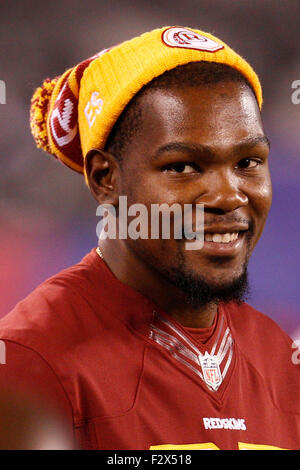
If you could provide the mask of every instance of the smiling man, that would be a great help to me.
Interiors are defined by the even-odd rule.
[[[32,128],[37,144],[75,170],[83,172],[92,194],[99,203],[113,205],[119,218],[119,196],[126,196],[129,208],[138,203],[150,213],[154,205],[185,207],[187,203],[194,209],[200,203],[204,209],[204,243],[200,250],[186,250],[187,237],[125,237],[101,238],[98,245],[81,262],[46,281],[0,322],[0,336],[7,349],[7,363],[1,367],[1,379],[41,394],[61,411],[75,437],[75,447],[87,449],[300,449],[299,368],[291,362],[291,341],[274,322],[245,303],[248,288],[247,265],[251,254],[262,233],[271,203],[272,192],[268,164],[269,142],[264,132],[260,111],[262,100],[260,82],[250,65],[221,41],[206,33],[188,28],[166,27],[145,34],[95,55],[52,81],[46,80],[33,96],[31,118]],[[147,222],[151,234],[151,217]]]
[[[139,202],[149,208],[153,204],[203,204],[205,209],[205,243],[200,251],[189,251],[185,249],[185,240],[155,240],[149,239],[101,241],[101,250],[108,265],[118,278],[149,297],[179,320],[184,326],[202,327],[211,326],[217,310],[216,302],[220,300],[241,299],[247,286],[246,268],[249,256],[260,236],[271,204],[271,186],[268,165],[269,144],[262,127],[259,108],[252,90],[239,73],[224,65],[198,62],[182,66],[155,79],[139,93],[130,105],[107,146],[110,153],[92,150],[87,156],[86,162],[89,185],[99,203],[104,201],[115,204],[119,193],[127,195],[129,205]],[[125,151],[119,152],[114,142],[121,131],[134,122],[135,135],[126,146],[126,158],[121,158]],[[120,164],[115,170],[109,163],[113,155],[118,155]],[[115,253],[123,252],[126,270]],[[110,167],[111,171],[103,172]]]

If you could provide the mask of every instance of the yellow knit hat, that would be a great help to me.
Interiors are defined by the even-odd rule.
[[[196,29],[179,27],[163,27],[129,40],[109,49],[104,50],[67,71],[63,75],[52,80],[46,79],[41,87],[37,89],[32,98],[30,118],[32,133],[38,146],[54,156],[73,169],[79,172],[84,173],[84,157],[91,148],[104,148],[111,129],[126,106],[139,90],[157,76],[180,65],[196,61],[216,62],[226,64],[240,71],[251,84],[255,93],[260,109],[262,105],[262,93],[259,80],[255,72],[247,62],[222,41],[208,33]]]

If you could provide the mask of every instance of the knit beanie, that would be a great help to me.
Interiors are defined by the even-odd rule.
[[[41,87],[36,90],[31,100],[30,120],[32,133],[38,147],[46,151],[74,170],[84,174],[84,159],[89,150],[93,148],[104,149],[110,132],[124,109],[140,89],[161,74],[178,66],[197,61],[215,62],[225,64],[239,71],[251,84],[260,108],[262,104],[262,93],[259,79],[250,65],[239,55],[221,40],[208,33],[193,28],[181,27],[163,27],[144,34],[100,52],[66,71],[52,80],[46,79]]]

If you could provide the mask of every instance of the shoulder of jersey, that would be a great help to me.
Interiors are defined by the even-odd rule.
[[[89,335],[90,330],[93,330],[95,321],[92,308],[88,301],[93,295],[94,283],[92,277],[90,266],[81,262],[76,265],[66,269],[48,279],[41,284],[23,300],[18,303],[14,309],[0,320],[0,338],[7,339],[35,348],[36,344],[41,344],[45,341],[49,344],[61,344],[65,347],[82,337]],[[101,272],[100,272],[98,288],[101,293]],[[100,307],[97,312],[102,312]]]
[[[297,363],[293,359],[296,353],[293,347],[294,344],[292,340],[280,327],[277,323],[264,314],[256,310],[248,304],[245,303],[240,306],[234,305],[230,307],[229,320],[232,329],[234,340],[237,346],[238,352],[246,362],[251,370],[256,372],[259,376],[259,380],[265,383],[266,391],[269,392],[274,404],[288,413],[300,413],[300,394],[295,392],[300,389],[300,359]]]

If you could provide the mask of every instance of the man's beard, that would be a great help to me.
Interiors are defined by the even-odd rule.
[[[246,266],[241,275],[229,283],[226,283],[218,285],[211,284],[200,277],[195,278],[187,273],[176,271],[170,280],[173,284],[184,292],[187,303],[191,305],[195,309],[201,308],[211,303],[217,303],[222,302],[226,303],[233,301],[240,303],[244,302],[247,298],[249,294],[248,272]]]
[[[254,230],[252,222],[250,221],[248,230],[246,234],[247,254],[241,269],[241,274],[230,280],[223,279],[218,283],[210,282],[204,279],[201,275],[193,273],[186,265],[182,252],[178,254],[176,267],[168,268],[164,268],[160,271],[169,281],[183,292],[187,303],[194,309],[202,308],[212,303],[220,303],[218,302],[228,303],[233,301],[240,304],[248,299],[250,294],[248,271],[248,264],[251,252],[250,247]],[[216,260],[216,264],[223,263],[224,260]]]
[[[227,303],[233,301],[239,304],[243,302],[248,298],[250,290],[249,287],[247,262],[244,263],[241,274],[231,281],[226,281],[218,283],[218,284],[207,281],[198,274],[197,276],[188,271],[183,263],[180,263],[176,268],[166,269],[162,269],[161,272],[167,280],[181,290],[184,294],[186,302],[194,309],[199,309],[211,303],[217,303],[222,302]]]

